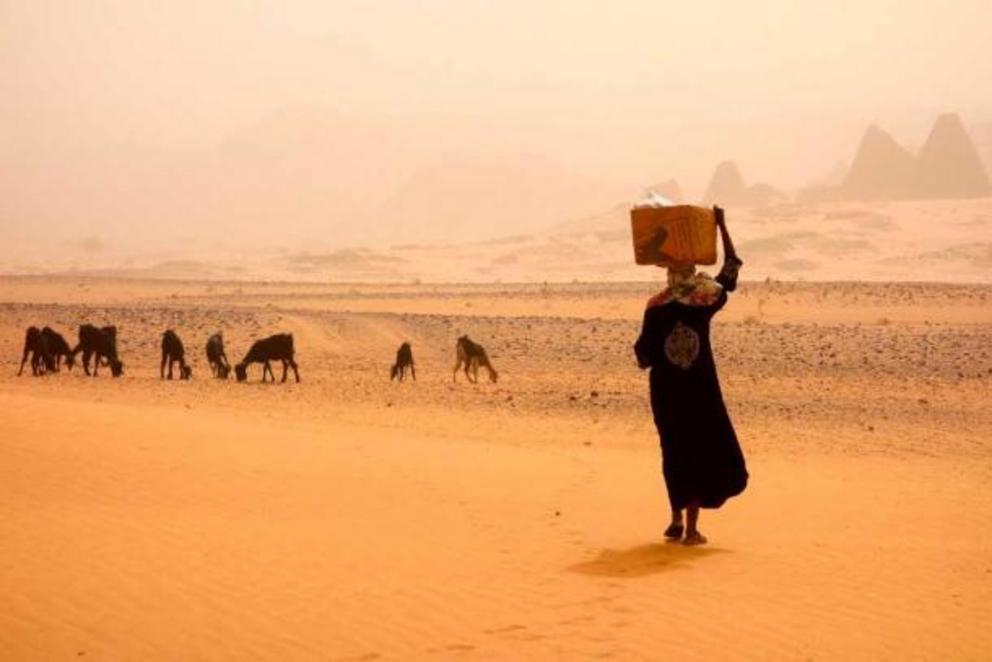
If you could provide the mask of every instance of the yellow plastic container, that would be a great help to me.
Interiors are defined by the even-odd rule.
[[[635,207],[630,211],[633,243],[636,264],[666,266],[681,264],[714,265],[717,259],[715,218],[712,209],[686,205],[658,207]]]

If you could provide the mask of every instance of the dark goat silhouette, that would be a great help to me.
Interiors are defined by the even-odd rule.
[[[47,371],[60,372],[60,363],[64,360],[68,366],[71,349],[63,336],[46,325],[42,328],[41,333],[47,351],[45,359]]]
[[[71,351],[63,336],[47,326],[43,327],[40,331],[36,327],[32,326],[27,329],[24,349],[18,375],[22,374],[24,365],[30,353],[30,363],[33,375],[39,375],[48,372],[59,372],[60,364],[64,357],[67,363]]]
[[[168,379],[173,379],[173,364],[178,361],[180,379],[187,380],[192,376],[192,369],[185,361],[185,352],[183,344],[181,340],[173,330],[169,329],[164,332],[161,345],[162,353],[160,372],[161,379],[166,379],[166,364],[168,364]]]
[[[25,340],[21,363],[17,375],[21,376],[24,366],[30,354],[30,363],[32,375],[36,376],[44,373],[46,364],[46,357],[48,354],[47,345],[40,330],[34,326],[30,326],[26,331]]]
[[[96,376],[102,359],[106,359],[114,377],[119,377],[123,372],[123,364],[118,358],[116,342],[117,334],[116,326],[110,326],[99,328],[89,324],[79,326],[79,342],[72,350],[67,363],[70,369],[74,364],[76,355],[81,351],[83,355],[82,363],[85,373],[90,376],[89,363],[91,357],[95,358],[92,375]]]
[[[453,373],[453,381],[455,381],[459,368],[463,367],[467,379],[473,383],[477,383],[479,367],[485,367],[489,373],[490,379],[494,384],[498,379],[498,374],[491,364],[486,352],[482,346],[472,341],[467,335],[463,335],[456,341],[456,363]]]
[[[297,382],[300,381],[297,365],[294,358],[295,354],[293,338],[292,334],[277,334],[255,342],[240,363],[235,366],[235,372],[238,381],[245,381],[247,377],[247,367],[252,363],[263,363],[262,381],[264,382],[267,372],[275,382],[274,374],[271,369],[270,360],[281,360],[283,367],[282,383],[286,381],[288,367],[292,367]]]
[[[391,381],[398,377],[399,381],[403,381],[407,368],[409,368],[413,380],[416,381],[416,377],[414,361],[411,346],[409,342],[404,342],[398,349],[396,355],[396,360],[391,369]]]
[[[223,339],[221,331],[210,336],[206,345],[206,353],[208,362],[211,368],[212,373],[216,378],[225,379],[228,377],[231,367],[224,350]]]

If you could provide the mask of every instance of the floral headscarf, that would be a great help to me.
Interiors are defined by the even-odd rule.
[[[711,305],[720,294],[721,286],[712,277],[705,273],[697,273],[694,265],[680,265],[667,268],[667,279],[668,287],[651,301],[648,305],[662,305],[674,300],[687,305]]]

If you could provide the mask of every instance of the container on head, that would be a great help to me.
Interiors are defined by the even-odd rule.
[[[634,252],[636,264],[665,266],[678,265],[713,265],[717,262],[715,217],[712,209],[688,205],[662,206],[650,203],[635,206],[630,212]]]

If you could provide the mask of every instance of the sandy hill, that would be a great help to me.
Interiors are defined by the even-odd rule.
[[[460,240],[470,241],[548,224],[552,219],[572,217],[607,204],[621,194],[616,190],[602,192],[603,183],[554,158],[540,156],[514,145],[478,137],[478,127],[460,118],[415,119],[391,116],[353,116],[318,107],[284,109],[227,135],[224,139],[161,166],[167,174],[150,169],[141,188],[103,191],[86,208],[107,204],[105,197],[113,198],[114,222],[78,223],[83,234],[99,233],[108,248],[147,249],[148,245],[168,246],[188,237],[217,242],[224,246],[265,244],[301,248],[344,248],[366,242],[394,244]],[[142,234],[128,231],[134,218],[141,218]],[[47,239],[25,229],[18,232],[39,241]],[[72,191],[60,191],[60,198],[69,197]],[[1,247],[16,256],[19,251]]]
[[[0,262],[0,273],[59,273],[164,279],[193,278],[208,280],[285,280],[315,282],[457,282],[628,281],[650,277],[651,270],[633,265],[628,200],[537,232],[511,233],[486,241],[395,243],[345,249],[310,248],[239,252],[209,245],[173,253],[92,255],[83,261],[63,261],[56,252],[33,261]],[[728,207],[728,217],[736,244],[746,262],[745,279],[766,279],[974,282],[992,281],[992,197],[969,199],[796,203],[757,207]]]

